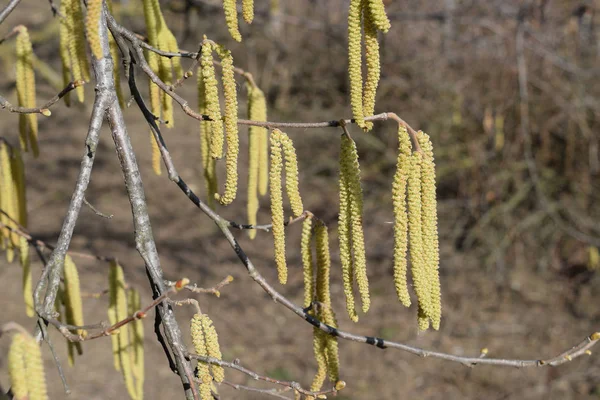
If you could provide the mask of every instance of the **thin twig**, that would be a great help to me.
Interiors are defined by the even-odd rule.
[[[0,12],[0,25],[17,6],[20,2],[22,0],[11,0]]]
[[[103,218],[110,219],[114,218],[112,214],[108,215],[103,213],[97,209],[84,197],[83,201],[95,214]]]
[[[50,116],[51,114],[49,108],[59,101],[63,97],[68,93],[76,88],[85,84],[85,81],[81,80],[70,82],[64,89],[48,101],[42,106],[38,108],[32,108],[18,107],[13,105],[4,98],[5,97],[0,96],[0,108],[5,109],[10,112],[24,114],[29,114],[36,113],[41,114],[45,116]]]

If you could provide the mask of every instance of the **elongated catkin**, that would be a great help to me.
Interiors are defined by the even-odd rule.
[[[28,383],[29,377],[27,374],[27,370],[25,360],[25,346],[26,336],[22,333],[17,333],[12,340],[8,355],[8,368],[12,394],[14,399],[19,400],[23,400],[28,398]]]
[[[361,0],[350,0],[348,20],[348,45],[350,92],[352,110],[353,116],[356,121],[357,125],[364,129],[365,127],[362,94],[362,88],[363,84],[362,75],[361,29]]]
[[[103,57],[101,41],[99,33],[100,16],[101,18],[103,0],[88,0],[87,7],[87,12],[85,22],[88,42],[95,58],[99,60]]]
[[[193,346],[196,354],[200,356],[208,356],[208,352],[202,326],[202,315],[196,313],[191,320],[191,333]],[[196,376],[200,381],[199,385],[200,397],[203,400],[210,400],[212,396],[211,393],[211,387],[212,379],[210,375],[209,364],[198,360],[196,371]]]
[[[26,308],[26,314],[30,317],[35,317],[35,308],[33,298],[32,278],[30,261],[29,252],[29,244],[28,240],[24,237],[20,237],[20,244],[19,249],[20,259],[20,263],[23,270],[22,279],[22,285],[23,291],[24,301]]]
[[[388,32],[391,26],[390,22],[388,18],[385,10],[385,6],[382,0],[366,0],[368,9],[372,22],[376,29],[386,33]]]
[[[217,191],[217,186],[216,164],[215,159],[211,157],[210,152],[211,128],[211,122],[202,120],[199,125],[201,152],[201,159],[205,184],[208,205],[212,208],[214,205],[215,195]],[[200,114],[204,115],[208,114],[207,109],[203,74],[199,67],[197,75],[198,103],[198,109]]]
[[[314,293],[314,270],[312,252],[311,244],[312,238],[312,222],[313,218],[309,215],[303,222],[301,241],[301,251],[303,270],[304,294],[304,298],[303,307],[306,308],[312,304]]]
[[[398,152],[397,167],[393,182],[392,193],[395,219],[394,226],[394,279],[397,296],[401,303],[407,307],[411,304],[410,296],[408,292],[407,277],[407,259],[408,237],[408,219],[406,199],[406,191],[408,178],[410,167],[411,145],[407,130],[404,126],[400,125],[398,131],[399,148]]]
[[[204,84],[206,108],[206,114],[211,120],[210,124],[211,128],[210,141],[210,153],[213,158],[218,159],[222,158],[223,154],[223,147],[224,141],[223,126],[221,118],[221,113],[215,69],[213,65],[212,46],[210,42],[205,38],[202,46],[201,53],[200,63]]]
[[[366,70],[366,77],[363,90],[363,112],[364,116],[369,116],[374,114],[374,110],[376,97],[376,93],[380,78],[380,61],[379,46],[376,27],[370,16],[367,4],[363,3],[363,16],[364,34],[365,48]],[[364,130],[371,130],[373,126],[373,122],[365,121]]]
[[[208,315],[204,314],[201,317],[202,327],[208,356],[221,360],[222,357],[218,340],[218,336],[216,330],[212,321]],[[211,369],[214,380],[219,383],[223,382],[224,378],[224,371],[223,367],[216,365],[211,365]]]
[[[277,267],[279,283],[284,284],[287,282],[287,269],[285,253],[285,241],[284,218],[282,188],[282,175],[283,162],[281,140],[282,131],[276,129],[271,132],[271,158],[270,175],[271,189],[270,191],[271,203],[272,230],[274,239],[275,257]]]
[[[293,215],[297,217],[303,213],[303,205],[299,190],[299,180],[298,163],[295,149],[292,140],[284,133],[281,134],[281,143],[285,159],[286,183],[286,189]]]
[[[131,340],[130,355],[132,366],[132,373],[135,380],[135,388],[136,398],[140,400],[143,398],[143,388],[145,371],[144,368],[144,334],[143,323],[141,319],[137,319],[131,323],[132,327],[131,332],[132,335]],[[132,315],[141,309],[141,298],[139,292],[134,289],[130,289],[127,291],[128,301],[128,311],[129,315]]]
[[[237,11],[236,4],[236,0],[223,0],[223,6],[225,17],[226,23],[230,34],[235,41],[241,42],[242,38],[240,32],[239,32]]]
[[[21,25],[17,28],[19,33],[16,40],[17,60],[16,64],[17,90],[18,103],[20,107],[31,108],[36,108],[35,76],[33,66],[33,52],[31,43],[27,28]],[[38,142],[38,122],[36,113],[20,114],[20,119],[19,123],[20,129],[20,140],[21,148],[26,152],[30,146],[35,157],[39,156]]]
[[[246,23],[250,24],[253,22],[254,16],[254,0],[242,0],[242,14],[244,19]]]

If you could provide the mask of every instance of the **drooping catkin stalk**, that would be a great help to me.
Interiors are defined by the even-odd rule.
[[[274,239],[275,259],[277,267],[279,283],[284,284],[287,282],[287,269],[285,253],[285,242],[284,219],[282,188],[282,176],[283,162],[281,140],[282,131],[276,129],[271,132],[271,157],[270,176],[271,188],[270,192],[272,224],[272,230]]]
[[[409,242],[410,247],[411,269],[415,291],[417,295],[419,306],[425,316],[429,315],[430,294],[429,291],[429,278],[425,261],[423,246],[422,227],[421,177],[422,156],[422,152],[414,152],[410,159],[410,168],[408,180],[408,198],[407,202],[408,206]],[[419,324],[421,328],[424,324],[419,316]]]
[[[6,244],[6,256],[9,263],[13,262],[14,256],[14,249],[18,244],[18,237],[8,228],[17,228],[12,219],[18,219],[17,207],[15,203],[16,194],[16,190],[12,177],[11,153],[8,145],[5,141],[0,141],[0,208],[9,215],[0,214],[0,220],[3,224],[3,228],[0,229]]]
[[[363,112],[364,116],[369,116],[374,114],[374,110],[376,97],[376,93],[380,78],[380,62],[379,45],[377,35],[377,31],[367,4],[363,3],[363,16],[366,68],[366,77],[363,90]],[[373,126],[373,122],[365,121],[365,130],[371,130]]]
[[[419,130],[417,137],[423,153],[423,157],[421,173],[421,192],[422,214],[422,230],[423,250],[429,282],[430,310],[427,314],[431,321],[432,326],[435,330],[439,329],[441,318],[441,294],[439,276],[439,249],[437,225],[437,210],[436,193],[435,168],[432,143],[429,136]]]
[[[143,323],[141,319],[137,319],[131,323],[132,327],[131,331],[132,335],[131,339],[132,343],[131,350],[132,373],[136,384],[135,386],[136,398],[141,400],[143,397],[144,371],[144,336]],[[134,289],[129,289],[127,293],[128,295],[128,299],[129,315],[132,315],[141,309],[141,298],[139,292]]]
[[[12,395],[15,400],[23,400],[28,399],[28,384],[29,378],[27,371],[25,360],[26,343],[26,335],[23,333],[17,333],[12,339],[8,355],[8,366]]]
[[[102,8],[103,0],[88,0],[87,7],[87,13],[85,21],[88,42],[90,46],[92,53],[97,60],[101,59],[103,57],[102,48],[99,32],[99,25]]]
[[[195,353],[200,356],[208,356],[208,352],[202,326],[202,315],[196,313],[191,320],[191,329],[190,329]],[[209,364],[199,361],[198,360],[196,371],[196,376],[200,381],[199,385],[200,397],[203,400],[209,400],[212,398],[211,391],[211,387],[212,379],[210,375]]]
[[[215,195],[217,191],[217,186],[216,164],[215,159],[211,157],[210,152],[211,128],[211,122],[202,120],[199,124],[199,128],[201,149],[201,159],[207,194],[208,205],[212,208],[214,204]],[[198,69],[197,78],[198,100],[198,105],[199,113],[205,115],[207,114],[206,95],[202,70]]]
[[[301,251],[303,270],[304,294],[304,298],[303,307],[306,308],[310,306],[313,300],[315,291],[314,270],[311,244],[312,238],[312,223],[313,219],[312,216],[308,216],[303,222],[301,238]]]
[[[410,296],[408,292],[407,277],[407,259],[408,237],[408,219],[406,199],[406,191],[408,178],[410,167],[411,145],[407,130],[404,126],[400,125],[398,131],[399,146],[397,164],[397,169],[394,178],[392,192],[395,219],[394,228],[394,279],[396,292],[400,302],[408,308],[411,303]]]
[[[366,0],[371,20],[376,29],[384,33],[388,32],[391,26],[390,22],[388,18],[385,10],[385,6],[382,0]]]
[[[311,385],[311,391],[319,391],[323,385],[327,375],[327,369],[326,336],[327,334],[314,326],[313,331],[313,350],[317,364],[317,371]]]
[[[244,19],[246,23],[250,24],[253,22],[254,14],[254,0],[242,0],[242,11],[243,19]]]
[[[267,128],[254,126],[250,126],[249,131],[250,136],[256,136],[258,152],[258,193],[262,196],[267,195],[269,171],[268,166],[269,162],[269,138]],[[248,85],[249,100],[248,109],[248,119],[255,121],[267,121],[267,107],[265,95],[261,89],[250,83]]]
[[[18,30],[19,33],[16,40],[16,51],[17,55],[16,70],[16,82],[18,101],[18,106],[29,108],[36,108],[35,77],[33,67],[33,51],[27,28],[19,25]],[[22,150],[27,151],[30,145],[35,157],[39,156],[38,142],[38,122],[36,113],[20,114],[19,118],[20,134],[20,142]]]
[[[234,76],[234,70],[233,59],[230,51],[221,46],[216,46],[216,51],[221,61],[222,69],[222,80],[223,84],[225,101],[224,120],[226,135],[227,150],[226,157],[226,178],[224,194],[222,196],[217,194],[216,199],[223,205],[228,205],[235,199],[237,191],[238,179],[237,164],[239,152],[239,142],[237,121],[238,106],[236,84]]]
[[[223,129],[215,69],[213,65],[212,46],[210,42],[205,38],[202,46],[201,53],[200,63],[204,84],[206,108],[206,114],[211,119],[210,124],[211,128],[210,139],[210,151],[211,157],[218,159],[222,158],[223,154],[224,134]]]
[[[111,311],[117,322],[127,318],[128,312],[126,284],[122,267],[114,259],[110,263],[109,276],[109,294],[110,298],[109,309],[109,318],[111,318]],[[137,399],[137,388],[134,380],[132,359],[131,358],[131,336],[129,323],[119,327],[119,332],[117,335],[119,342],[118,353],[120,369],[122,373],[128,393],[132,399]]]
[[[286,189],[293,215],[296,217],[300,216],[303,212],[303,205],[299,190],[299,182],[298,163],[295,149],[292,140],[284,133],[281,134],[281,141],[282,147],[285,158],[286,184]]]
[[[201,318],[201,322],[205,340],[206,342],[206,347],[208,356],[221,360],[222,357],[218,340],[218,336],[216,330],[212,321],[208,315],[202,313]],[[223,382],[224,378],[224,371],[223,367],[216,365],[211,365],[211,369],[214,380],[219,383]]]
[[[20,244],[19,248],[20,258],[20,263],[23,270],[22,283],[24,301],[26,308],[26,314],[30,317],[35,317],[35,311],[33,299],[32,278],[30,261],[29,252],[29,243],[25,237],[20,237]]]
[[[81,294],[80,289],[80,282],[77,268],[71,257],[67,254],[64,261],[64,284],[65,288],[64,297],[65,311],[67,324],[80,326],[84,325]],[[75,361],[75,349],[80,356],[82,353],[82,347],[80,342],[72,342],[68,341],[69,358],[68,359],[70,365],[73,366]],[[74,332],[78,335],[85,336],[86,332],[82,329],[78,329]]]
[[[223,0],[223,6],[225,17],[226,23],[230,34],[235,41],[241,42],[242,38],[240,32],[239,32],[237,11],[236,0]]]
[[[353,281],[354,283],[351,243],[350,195],[348,185],[349,173],[346,160],[349,158],[348,147],[344,145],[344,139],[341,143],[339,159],[339,211],[338,228],[340,259],[342,270],[342,275],[344,292],[346,299],[346,306],[349,317],[354,322],[358,321],[353,290]]]
[[[357,125],[364,129],[365,125],[363,107],[362,93],[363,89],[362,70],[361,33],[361,4],[363,0],[350,0],[348,20],[348,45],[350,92],[353,117],[356,121]]]
[[[360,171],[357,148],[355,143],[348,135],[342,135],[342,145],[347,147],[347,155],[344,168],[346,169],[349,204],[350,224],[351,244],[353,259],[353,265],[354,277],[357,283],[362,305],[362,310],[365,314],[370,306],[370,301],[367,272],[366,267],[366,256],[362,223],[363,202],[362,195],[362,189],[360,181]]]

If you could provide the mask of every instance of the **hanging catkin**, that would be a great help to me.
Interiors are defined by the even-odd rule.
[[[225,190],[223,195],[216,194],[216,199],[223,205],[228,205],[235,199],[237,191],[238,179],[237,164],[239,152],[239,143],[237,122],[238,118],[237,114],[238,110],[236,83],[234,77],[234,70],[233,59],[230,51],[221,46],[216,46],[216,51],[220,58],[223,72],[222,79],[224,91],[225,105],[224,126],[225,124],[227,150],[226,157],[226,175]]]
[[[376,93],[380,78],[380,62],[379,45],[377,35],[377,31],[367,4],[363,3],[363,16],[366,68],[366,77],[363,90],[363,112],[364,116],[369,116],[374,114],[374,110],[376,97]],[[371,130],[373,126],[373,122],[365,121],[365,130]]]
[[[237,11],[236,0],[223,0],[223,6],[225,17],[226,23],[230,34],[235,41],[241,42],[242,38],[240,32],[239,32]]]
[[[27,227],[28,223],[26,195],[25,172],[21,153],[18,147],[12,148],[11,168],[13,184],[15,188],[14,197],[18,212],[15,217],[21,226]]]
[[[303,205],[299,190],[298,163],[295,149],[292,140],[286,134],[282,133],[281,138],[281,143],[285,159],[286,183],[286,189],[293,215],[296,217],[300,216],[303,212]]]
[[[395,219],[394,228],[394,279],[397,296],[401,303],[407,307],[411,304],[410,296],[408,292],[407,277],[407,260],[408,234],[408,220],[406,200],[406,191],[409,171],[410,169],[411,145],[407,130],[404,126],[399,125],[398,134],[399,145],[397,165],[397,169],[394,178],[392,192]]]
[[[362,78],[361,26],[361,0],[350,0],[348,20],[348,45],[350,92],[352,111],[355,120],[358,126],[365,129],[364,115],[363,111],[362,88],[363,83]]]
[[[210,42],[205,38],[202,46],[201,53],[200,63],[204,84],[206,108],[206,114],[211,120],[210,124],[211,128],[210,139],[210,153],[213,158],[218,159],[222,158],[223,154],[223,147],[224,141],[223,126],[221,118],[221,113],[216,76],[215,70],[213,65],[212,46]]]
[[[64,260],[64,282],[65,290],[64,295],[66,320],[68,324],[73,325],[80,326],[84,325],[79,275],[76,266],[71,257],[67,254]],[[68,343],[69,356],[68,360],[70,365],[73,366],[75,361],[74,351],[77,350],[78,355],[82,355],[82,347],[80,342],[69,342]],[[82,329],[77,329],[75,333],[81,336],[85,336],[86,332]]]
[[[132,336],[131,339],[130,354],[131,352],[132,373],[135,380],[135,387],[136,399],[141,400],[143,397],[144,369],[144,348],[143,344],[144,338],[143,323],[141,319],[137,319],[131,323],[132,328],[131,331]],[[134,289],[130,289],[127,291],[128,301],[128,315],[132,315],[141,309],[141,298],[139,292]]]
[[[20,263],[23,270],[22,277],[22,285],[25,307],[26,305],[26,314],[30,317],[35,317],[35,311],[33,299],[32,278],[30,261],[29,252],[29,243],[25,237],[20,237],[19,256],[20,254]]]
[[[372,22],[376,29],[384,33],[388,32],[391,26],[390,22],[388,18],[385,10],[385,6],[382,0],[366,0],[368,9]]]
[[[0,221],[4,224],[0,230],[5,241],[6,247],[6,256],[9,263],[13,262],[14,256],[14,248],[18,246],[18,236],[11,229],[16,229],[16,224],[12,221],[18,219],[18,208],[15,202],[17,190],[12,179],[11,151],[8,145],[5,141],[0,141],[0,207],[7,215],[0,213]]]
[[[301,241],[301,251],[303,270],[304,294],[304,298],[303,307],[306,308],[312,304],[314,293],[314,270],[311,244],[312,238],[312,223],[313,219],[312,216],[308,216],[303,222]]]
[[[28,377],[25,360],[25,347],[26,335],[22,333],[19,333],[12,337],[12,340],[8,355],[8,367],[12,394],[14,399],[19,400],[23,400],[28,398],[28,381],[30,377]]]
[[[207,195],[207,199],[208,205],[212,208],[214,204],[215,195],[217,191],[217,185],[216,164],[215,159],[211,157],[210,152],[211,128],[212,122],[203,120],[199,124],[200,141],[201,149],[201,160]],[[204,115],[208,114],[205,95],[206,94],[203,75],[201,70],[199,67],[197,75],[198,103],[198,109],[200,114]]]
[[[208,315],[202,313],[201,319],[202,327],[208,356],[220,360],[222,359],[217,333],[212,321]],[[224,378],[224,371],[223,367],[216,365],[211,365],[211,369],[214,380],[219,383],[223,382]]]
[[[17,55],[16,70],[16,81],[18,104],[20,107],[31,108],[36,108],[35,77],[33,67],[33,52],[31,43],[27,28],[19,25],[18,30],[19,33],[16,40],[16,51]],[[36,113],[31,113],[27,114],[19,114],[19,134],[21,148],[26,152],[30,146],[35,157],[39,156],[38,141],[38,122]]]
[[[439,269],[439,249],[437,225],[437,207],[436,196],[435,167],[433,155],[433,147],[429,136],[420,131],[416,134],[423,153],[423,158],[421,172],[421,192],[422,214],[422,229],[423,251],[428,278],[429,299],[430,303],[427,314],[431,321],[432,326],[435,330],[439,329],[441,317],[441,294],[438,267]]]
[[[14,400],[47,400],[48,398],[42,357],[40,348],[35,339],[28,334],[24,333],[17,333],[13,338],[9,352],[8,359],[8,366],[12,392]]]
[[[250,24],[253,22],[254,14],[254,0],[242,0],[242,14],[244,19],[246,23]]]
[[[87,13],[85,22],[87,37],[92,53],[96,59],[100,60],[103,56],[101,41],[99,33],[100,25],[100,16],[101,18],[103,0],[88,0],[87,7]]]
[[[270,192],[272,224],[272,230],[274,239],[275,257],[277,267],[279,283],[284,284],[287,282],[287,269],[285,253],[285,242],[284,219],[282,188],[282,176],[283,162],[281,140],[282,131],[276,129],[271,132],[271,157],[270,176],[271,188]]]
[[[191,329],[190,329],[195,353],[200,356],[208,357],[208,353],[202,325],[202,315],[196,313],[191,320]],[[209,364],[198,360],[196,371],[196,376],[200,382],[199,384],[200,398],[203,400],[209,400],[212,398],[211,391],[211,387],[212,379],[210,375]]]

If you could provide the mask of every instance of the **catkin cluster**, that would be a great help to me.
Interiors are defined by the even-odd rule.
[[[158,0],[143,0],[143,6],[147,33],[148,43],[155,48],[163,51],[172,52],[178,52],[179,48],[175,37],[168,27],[161,10],[160,5]],[[151,68],[167,86],[171,86],[175,80],[179,80],[183,78],[183,71],[179,57],[163,57],[151,51],[146,51],[146,58]],[[149,80],[150,103],[152,113],[163,121],[168,128],[172,128],[174,124],[172,98],[165,92],[161,92],[158,86]],[[160,176],[160,156],[157,145],[151,132],[151,137],[153,160],[152,165],[156,174]]]
[[[122,373],[129,396],[134,400],[141,400],[143,396],[144,368],[143,331],[143,322],[137,318],[134,322],[122,326],[111,335],[114,364],[116,370]],[[109,301],[108,315],[110,324],[113,325],[140,310],[141,302],[139,293],[134,289],[127,289],[122,267],[115,261],[111,261],[109,268]]]
[[[362,311],[366,313],[370,306],[370,301],[366,262],[366,255],[362,222],[363,204],[359,162],[356,144],[346,133],[341,136],[341,145],[339,163],[340,176],[339,181],[339,198],[340,202],[339,219],[339,236],[340,256],[344,290],[349,317],[354,321],[358,321],[353,291],[354,281],[356,281],[362,305]]]
[[[34,56],[30,39],[27,28],[21,25],[17,29],[19,33],[16,40],[16,51],[17,55],[16,68],[16,83],[18,102],[18,106],[27,108],[36,108],[35,77],[33,67],[33,58]],[[38,123],[36,114],[32,113],[28,114],[19,114],[19,136],[21,149],[27,152],[30,146],[34,155],[36,158],[39,154],[38,143]]]
[[[198,95],[200,112],[208,117],[211,121],[201,121],[200,129],[201,135],[203,164],[209,198],[213,197],[223,205],[229,205],[235,198],[237,193],[238,179],[237,165],[239,152],[238,121],[237,111],[238,107],[236,83],[234,76],[234,66],[231,52],[222,46],[214,43],[205,37],[202,45],[198,75]],[[225,143],[227,147],[225,156],[226,170],[226,180],[223,194],[217,193],[217,187],[215,165],[209,158],[218,159],[223,157]],[[221,60],[223,92],[225,100],[224,118],[221,115],[218,84],[213,63],[213,49]]]
[[[278,274],[278,278],[281,284],[287,283],[287,269],[285,253],[285,228],[282,187],[282,174],[284,167],[284,157],[285,159],[286,185],[286,191],[291,207],[293,215],[297,217],[303,213],[303,207],[298,186],[298,172],[297,159],[295,149],[291,140],[287,135],[278,129],[274,129],[271,133],[270,137],[271,151],[271,164],[269,174],[269,179],[271,187],[270,194],[272,222],[272,230],[274,238],[275,258]]]
[[[12,393],[15,400],[44,400],[48,399],[45,376],[41,354],[41,350],[35,339],[27,333],[19,332],[13,337],[8,356],[8,366]]]
[[[395,220],[394,277],[397,294],[400,301],[406,306],[411,305],[407,287],[407,265],[406,256],[409,249],[413,282],[418,301],[418,324],[420,329],[425,330],[431,324],[435,330],[439,329],[441,318],[441,295],[438,269],[439,261],[435,183],[435,169],[432,144],[428,135],[422,132],[417,132],[417,138],[421,151],[411,152],[411,146],[406,127],[399,126],[399,150],[396,173],[392,190]]]
[[[254,226],[257,222],[257,213],[259,209],[259,194],[265,196],[268,186],[268,131],[265,127],[250,126],[249,131],[249,142],[248,153],[249,155],[247,205],[248,223]],[[261,89],[256,86],[251,82],[247,82],[248,98],[248,119],[255,121],[267,121],[267,106],[265,96]],[[248,233],[252,240],[256,235],[256,230],[249,230]]]
[[[6,141],[0,139],[0,209],[5,213],[0,213],[0,250],[6,250],[7,262],[13,262],[16,248],[20,249],[20,261],[23,268],[23,288],[26,307],[28,316],[34,316],[31,281],[31,273],[29,263],[29,255],[28,242],[19,236],[15,230],[20,226],[27,227],[26,191],[24,165],[22,160],[21,153],[18,147],[10,147]]]
[[[65,86],[71,81],[90,81],[89,63],[86,52],[84,26],[85,26],[81,2],[78,0],[61,0],[60,9],[61,20],[60,21],[60,45],[59,49],[63,70],[63,82]],[[84,90],[83,86],[77,86],[75,90],[79,101],[84,102]],[[69,93],[64,97],[68,106],[70,100]]]
[[[223,7],[226,23],[230,34],[234,40],[241,43],[242,37],[239,28],[237,10],[237,0],[223,0]],[[245,22],[251,24],[254,18],[254,0],[242,0],[242,15]]]
[[[385,11],[383,0],[350,0],[348,23],[348,44],[350,89],[352,112],[357,124],[366,131],[372,130],[372,122],[365,121],[364,117],[374,115],[375,98],[380,76],[380,62],[379,45],[377,37],[378,30],[385,33],[390,29],[390,24]],[[362,33],[364,29],[365,56],[366,62],[366,78],[363,87],[362,58]]]
[[[195,314],[191,321],[191,335],[195,353],[200,356],[211,357],[220,360],[222,359],[217,333],[212,321],[206,314]],[[203,400],[208,400],[212,399],[211,388],[213,379],[219,383],[224,381],[224,371],[223,367],[216,365],[212,365],[198,360],[196,375],[199,381],[200,397]]]
[[[330,274],[331,266],[328,229],[321,221],[317,221],[313,230],[313,216],[308,216],[303,223],[301,249],[304,277],[304,308],[310,308],[309,313],[317,318],[322,322],[337,329],[337,321],[331,305],[330,284]],[[326,333],[315,327],[313,331],[313,348],[317,365],[317,372],[311,386],[311,392],[320,390],[327,375],[333,383],[339,381],[339,362],[337,338]],[[313,263],[312,248],[313,234],[316,250],[316,269]]]

